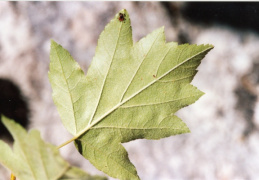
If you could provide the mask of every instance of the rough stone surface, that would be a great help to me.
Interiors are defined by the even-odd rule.
[[[259,33],[253,30],[241,30],[230,25],[210,22],[209,24],[195,23],[188,20],[182,13],[184,8],[188,7],[188,3],[128,2],[0,2],[0,78],[13,82],[21,91],[29,107],[29,128],[37,128],[41,132],[43,139],[57,145],[71,137],[62,125],[51,97],[51,88],[47,76],[49,60],[50,38],[65,46],[86,72],[94,53],[98,37],[104,27],[120,9],[126,8],[130,14],[133,31],[133,38],[135,42],[155,29],[165,25],[166,41],[176,41],[182,43],[195,43],[199,44],[208,43],[212,44],[216,47],[208,54],[200,66],[199,71],[192,84],[193,84],[206,93],[203,97],[194,104],[181,110],[177,113],[188,125],[192,133],[163,139],[155,141],[145,140],[138,140],[124,144],[129,153],[130,158],[137,168],[140,177],[144,180],[197,179],[259,179],[259,102],[257,98],[259,90]],[[62,155],[73,164],[81,167],[92,174],[102,174],[87,161],[83,159],[71,144],[61,149]],[[5,180],[10,173],[0,165],[0,180]]]

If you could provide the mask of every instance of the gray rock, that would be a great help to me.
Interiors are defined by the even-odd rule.
[[[43,139],[57,145],[67,140],[71,137],[62,125],[58,114],[51,97],[51,88],[47,76],[49,60],[50,39],[53,39],[64,46],[79,63],[86,73],[93,56],[99,35],[109,21],[121,8],[126,8],[130,14],[133,31],[133,38],[135,42],[147,34],[160,27],[165,26],[166,41],[188,42],[200,44],[209,43],[216,47],[208,54],[200,66],[199,71],[192,83],[206,93],[203,97],[194,104],[181,110],[177,113],[190,128],[193,133],[176,136],[154,141],[148,140],[138,140],[124,144],[129,153],[130,158],[137,168],[140,177],[144,180],[197,179],[257,179],[259,175],[259,135],[258,131],[259,121],[259,103],[257,99],[259,84],[258,76],[259,42],[258,34],[252,31],[241,31],[231,27],[214,23],[207,26],[187,21],[181,13],[181,9],[185,7],[186,3],[131,2],[130,2],[0,2],[0,78],[10,80],[16,84],[21,90],[28,103],[30,111],[29,128],[36,128],[40,130]],[[71,164],[76,165],[93,174],[104,174],[92,166],[88,161],[81,157],[71,143],[69,145],[61,149],[61,153]],[[0,168],[0,180],[5,179],[10,175],[5,169]]]

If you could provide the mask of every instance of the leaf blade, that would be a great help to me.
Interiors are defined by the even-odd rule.
[[[86,81],[84,73],[80,67],[75,61],[69,53],[69,52],[52,40],[51,43],[51,48],[50,57],[51,61],[50,64],[49,79],[51,83],[53,91],[53,100],[57,107],[63,123],[66,128],[71,134],[75,135],[79,129],[87,124],[84,120],[85,118],[86,107],[85,104],[86,93],[77,93],[85,91]]]
[[[132,39],[129,15],[126,10],[121,10],[105,28],[104,32],[100,36],[95,56],[86,76],[86,103],[87,114],[84,119],[89,124],[77,132],[73,140],[76,139],[75,144],[81,154],[99,169],[113,177],[123,179],[139,179],[137,172],[133,164],[129,160],[127,152],[121,144],[122,143],[137,139],[158,139],[170,136],[189,132],[188,126],[173,114],[180,109],[193,103],[204,94],[190,83],[197,72],[197,68],[205,56],[213,47],[212,45],[178,45],[174,42],[168,43],[165,42],[164,28],[157,29],[135,44],[132,43]],[[118,17],[122,14],[127,15],[123,23]],[[108,52],[110,47],[111,54]]]
[[[160,28],[141,40],[131,48],[129,62],[137,62],[130,64],[134,67],[130,74],[126,74],[132,78],[124,79],[125,82],[130,79],[129,83],[123,91],[122,97],[120,101],[117,100],[106,112],[101,111],[100,115],[96,117],[95,123],[75,143],[81,154],[85,157],[99,169],[113,177],[124,179],[138,179],[137,173],[134,167],[128,158],[127,153],[120,143],[127,142],[132,140],[144,138],[149,139],[159,139],[167,136],[190,132],[188,128],[179,118],[172,116],[178,120],[171,128],[167,128],[171,118],[170,114],[185,106],[195,102],[195,101],[204,94],[189,84],[197,71],[195,70],[199,64],[199,62],[192,66],[192,70],[187,77],[178,76],[178,83],[162,82],[168,86],[162,86],[152,88],[156,90],[162,87],[164,91],[168,91],[179,92],[172,94],[173,101],[178,101],[178,107],[174,107],[170,106],[150,109],[134,111],[124,110],[127,105],[132,105],[132,101],[139,102],[144,102],[148,100],[152,100],[152,95],[155,91],[143,95],[143,91],[148,91],[150,88],[158,83],[160,79],[167,80],[170,76],[170,72],[180,67],[191,60],[195,61],[195,57],[206,54],[213,46],[199,46],[198,50],[193,50],[197,46],[179,46],[175,43],[165,43],[164,30]],[[175,65],[170,61],[171,69],[167,69],[164,62],[169,60],[170,52],[176,52],[178,54]],[[164,133],[157,127],[165,118],[167,126],[163,128]],[[101,131],[94,133],[96,128],[109,127],[111,131]],[[192,55],[182,57],[181,54],[184,48],[189,48],[188,53]],[[161,103],[166,103],[165,100],[170,100],[168,92],[161,100]],[[123,125],[123,121],[127,125],[117,131],[113,128]],[[182,94],[187,94],[190,90],[193,96],[179,96]],[[115,78],[111,77],[119,86],[120,84]],[[142,118],[150,120],[140,122]],[[134,119],[140,120],[138,122],[132,123]],[[139,126],[143,126],[142,130],[137,130]],[[150,62],[151,59],[156,59],[156,62]],[[147,42],[151,45],[143,47]],[[135,128],[135,133],[133,133],[131,128]],[[143,51],[138,55],[139,49]],[[153,122],[147,127],[148,122]],[[103,157],[98,159],[96,154],[101,157]],[[90,144],[91,139],[95,140]],[[110,67],[116,70],[116,67]],[[109,155],[113,153],[112,158]],[[110,169],[116,169],[116,172]],[[176,128],[178,123],[179,129]],[[113,165],[108,168],[109,164]],[[142,95],[144,97],[137,98]],[[130,139],[128,137],[131,132]],[[105,163],[102,159],[106,159]],[[159,122],[157,125],[154,122]],[[110,133],[114,136],[109,136]],[[103,149],[100,154],[100,149]],[[136,125],[132,127],[129,125]],[[192,53],[193,51],[198,53]],[[163,68],[166,70],[162,71]],[[126,123],[127,121],[131,124]],[[111,162],[116,162],[115,164]]]
[[[2,141],[0,141],[0,162],[6,167],[11,170],[14,175],[21,180],[56,180],[62,178],[62,177],[82,179],[100,179],[100,177],[91,176],[78,168],[73,167],[68,164],[60,155],[57,148],[50,144],[46,143],[42,140],[39,131],[33,130],[27,133],[24,128],[17,124],[13,121],[6,118],[7,117],[1,117],[4,124],[13,136],[14,140],[13,150],[5,143]],[[77,172],[77,174],[74,173]]]
[[[99,117],[103,114],[111,109],[116,106],[117,102],[121,97],[116,95],[121,93],[116,93],[113,97],[112,102],[110,98],[106,98],[105,94],[110,91],[116,89],[116,91],[121,91],[122,87],[125,86],[125,82],[121,81],[121,77],[127,69],[127,58],[129,55],[128,49],[132,46],[132,33],[129,16],[126,10],[121,10],[120,13],[122,13],[126,16],[126,20],[123,22],[118,21],[118,15],[106,26],[104,31],[101,34],[99,39],[95,57],[94,57],[86,77],[89,83],[87,90],[87,92],[91,92],[96,94],[94,99],[89,97],[87,102],[89,111],[92,111],[89,126]],[[111,50],[113,56],[107,56],[108,54],[106,46],[115,48]],[[102,75],[98,75],[97,69],[102,69],[103,73]],[[90,84],[96,77],[102,84],[98,85],[98,81],[94,81],[94,83]],[[115,84],[112,82],[121,82]],[[121,68],[113,68],[117,66]],[[97,90],[93,92],[92,89]],[[119,59],[121,61],[115,61]],[[105,106],[102,105],[105,104]]]

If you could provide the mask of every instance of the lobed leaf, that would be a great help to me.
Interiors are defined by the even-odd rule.
[[[95,176],[91,176],[82,170],[75,167],[70,166],[60,155],[58,149],[54,146],[50,144],[46,143],[42,140],[39,131],[33,130],[28,133],[21,126],[17,124],[13,121],[6,118],[7,117],[2,117],[3,122],[13,136],[14,140],[13,150],[5,143],[0,140],[0,162],[11,171],[20,180],[66,180],[70,179],[93,180],[104,180],[107,178]]]
[[[193,103],[201,97],[203,93],[190,84],[193,78],[197,72],[197,68],[206,54],[214,47],[211,45],[178,45],[174,42],[169,43],[165,43],[164,28],[158,29],[136,43],[132,43],[132,33],[129,15],[123,8],[105,28],[99,38],[95,56],[86,76],[84,76],[82,71],[66,50],[52,40],[50,59],[50,80],[53,90],[53,97],[65,127],[74,135],[75,144],[80,153],[94,165],[99,169],[113,177],[121,179],[139,179],[135,167],[130,161],[127,153],[121,143],[128,142],[137,139],[158,139],[178,134],[186,133],[190,132],[186,124],[173,114],[180,109]],[[123,14],[125,19],[120,21]]]

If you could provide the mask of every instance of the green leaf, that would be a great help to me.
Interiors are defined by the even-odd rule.
[[[70,167],[65,173],[62,177],[59,178],[59,180],[73,180],[71,179],[76,180],[107,180],[107,178],[102,176],[92,176],[88,174],[82,170],[76,167]]]
[[[51,60],[49,77],[53,90],[53,98],[62,119],[64,125],[74,136],[75,144],[80,153],[94,165],[99,169],[113,177],[121,179],[139,179],[135,167],[130,161],[127,153],[121,143],[128,142],[137,139],[158,139],[170,136],[189,132],[188,126],[173,114],[180,109],[193,103],[201,97],[203,93],[190,84],[202,59],[213,47],[212,45],[178,45],[174,42],[169,43],[165,43],[164,28],[158,29],[136,43],[132,43],[132,32],[130,23],[129,14],[123,8],[105,28],[99,38],[95,56],[89,69],[85,77],[79,66],[65,49],[52,40],[50,58]],[[122,13],[125,18],[123,21],[120,17]]]
[[[70,166],[60,155],[58,149],[54,146],[50,144],[46,143],[42,140],[38,131],[32,129],[28,134],[24,128],[17,124],[13,121],[6,118],[7,117],[2,117],[3,122],[13,136],[14,140],[13,150],[5,143],[0,140],[0,162],[6,167],[11,170],[14,175],[21,180],[44,180],[73,179],[96,180],[105,179],[107,178],[95,177],[91,176],[83,171],[75,167]]]

